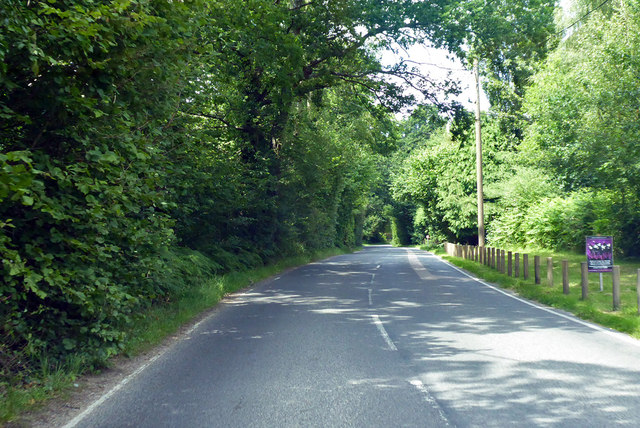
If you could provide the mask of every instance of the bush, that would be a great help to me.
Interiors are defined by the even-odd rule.
[[[635,255],[639,242],[640,219],[638,201],[633,197],[606,190],[585,189],[565,195],[542,199],[523,212],[513,210],[505,213],[497,224],[492,225],[493,236],[498,236],[501,242],[527,246],[539,247],[557,250],[584,250],[585,236],[596,235],[609,235],[614,237],[617,253],[624,255]],[[509,232],[516,238],[509,240]]]

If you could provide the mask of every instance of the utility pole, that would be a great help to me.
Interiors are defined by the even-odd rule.
[[[480,85],[478,60],[474,59],[474,71],[476,87],[476,116],[475,120],[476,148],[476,161],[477,183],[477,194],[478,216],[478,246],[484,248],[485,244],[484,205],[483,188],[482,152],[481,128],[480,109]]]

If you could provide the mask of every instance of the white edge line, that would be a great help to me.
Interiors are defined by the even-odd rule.
[[[572,316],[566,315],[548,307],[540,305],[512,294],[498,287],[492,285],[468,273],[440,257],[435,256],[455,270],[483,285],[506,296],[538,309],[565,319],[584,326],[593,330],[601,332],[629,343],[640,348],[640,341],[626,335],[620,332],[614,331],[588,322]]]
[[[421,380],[417,379],[413,379],[408,382],[413,386],[423,395],[424,399],[437,413],[442,422],[447,426],[451,426],[448,419],[445,415],[442,409],[436,400],[428,390]]]
[[[123,379],[123,380],[93,403],[82,412],[62,427],[63,428],[73,428],[114,394],[123,387],[131,380],[139,374],[165,353],[163,352],[153,357],[145,364]]]
[[[104,394],[90,405],[83,411],[66,424],[61,427],[63,428],[73,428],[89,415],[97,408],[110,398],[114,394],[121,389],[130,381],[155,362],[159,358],[165,354],[171,347],[170,347],[149,359],[148,361],[122,380],[110,390]],[[187,331],[184,336],[185,338],[193,333],[201,324],[209,319],[212,315],[209,315],[198,322]]]
[[[391,351],[397,351],[397,347],[396,346],[391,339],[385,329],[378,315],[374,314],[373,313],[372,317],[376,326],[380,332]]]

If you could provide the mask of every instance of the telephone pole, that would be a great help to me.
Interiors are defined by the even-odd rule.
[[[476,113],[475,117],[476,151],[477,192],[478,218],[478,246],[484,248],[485,244],[484,205],[483,188],[482,152],[481,128],[480,109],[480,85],[478,59],[474,59],[474,71],[476,87]]]

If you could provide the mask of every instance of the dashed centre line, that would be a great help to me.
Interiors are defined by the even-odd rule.
[[[369,306],[371,306],[373,305],[372,298],[372,293],[373,289],[372,288],[375,278],[375,272],[372,276],[370,283],[371,286],[368,290],[368,298]]]
[[[374,314],[373,313],[372,317],[376,326],[384,339],[388,346],[391,351],[397,351],[397,348],[393,341],[392,341],[378,315]]]

